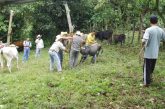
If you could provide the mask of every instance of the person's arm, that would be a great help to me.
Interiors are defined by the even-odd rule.
[[[44,48],[44,43],[42,39],[41,38],[41,43],[42,47],[40,48]]]
[[[67,49],[66,48],[60,41],[58,44],[60,49],[63,50]]]
[[[142,42],[142,46],[145,46],[146,47],[148,43],[149,37],[149,32],[150,31],[146,30],[143,36]]]
[[[25,46],[26,42],[27,41],[23,41],[23,46]]]
[[[32,43],[30,41],[29,43],[29,47],[31,48],[32,47]]]
[[[162,34],[162,39],[165,43],[165,30],[161,30],[163,31]]]
[[[61,39],[73,39],[73,37],[64,37]]]
[[[36,45],[37,44],[39,40],[38,41],[38,37],[35,41]]]

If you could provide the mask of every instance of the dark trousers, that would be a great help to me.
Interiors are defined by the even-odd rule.
[[[150,59],[144,58],[143,72],[143,80],[145,85],[147,85],[151,83],[152,81],[152,74],[154,70],[156,63],[156,59]]]
[[[58,55],[60,59],[61,66],[62,68],[63,60],[63,50],[59,50]]]
[[[70,53],[70,57],[69,62],[70,68],[76,67],[78,63],[78,61],[79,51],[76,51],[71,49]]]

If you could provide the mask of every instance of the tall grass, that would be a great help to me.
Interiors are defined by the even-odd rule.
[[[121,47],[118,45],[103,45],[104,52],[98,57],[96,64],[91,64],[89,56],[87,61],[73,69],[69,69],[68,62],[69,57],[68,53],[65,53],[65,56],[62,73],[54,72],[49,72],[49,61],[48,48],[45,48],[42,52],[41,58],[35,59],[33,50],[31,51],[30,58],[27,63],[22,63],[22,53],[20,53],[19,70],[16,69],[15,62],[12,68],[12,73],[8,72],[7,68],[3,69],[0,69],[0,109],[54,109],[104,109],[119,108],[144,109],[148,108],[157,109],[161,109],[165,108],[165,69],[164,65],[165,61],[165,52],[161,50],[154,73],[154,80],[149,88],[144,88],[139,85],[142,83],[142,67],[138,61],[138,57],[139,47],[129,47],[125,46]]]

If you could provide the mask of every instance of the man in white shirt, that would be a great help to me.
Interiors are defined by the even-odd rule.
[[[42,47],[43,49],[44,47],[44,43],[42,39],[41,40],[41,35],[37,35],[37,39],[35,40],[36,46],[36,52],[35,56],[37,59],[40,55]]]

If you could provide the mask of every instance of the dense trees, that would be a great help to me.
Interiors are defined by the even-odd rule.
[[[63,1],[59,0],[38,0],[40,1],[23,4],[17,4],[1,5],[0,16],[0,37],[7,35],[8,21],[9,17],[9,13],[11,9],[15,12],[13,21],[12,26],[12,32],[13,40],[19,39],[23,39],[26,37],[31,37],[33,40],[37,34],[42,34],[44,39],[48,42],[53,41],[56,35],[60,33],[60,31],[69,31],[66,15],[64,4],[64,2],[67,2],[69,7],[71,11],[70,12],[72,20],[75,30],[80,30],[84,32],[104,30],[111,28],[116,32],[124,33],[131,30],[139,30],[139,41],[141,36],[141,30],[146,28],[148,26],[148,22],[146,19],[152,14],[157,14],[161,20],[160,23],[163,27],[165,24],[165,14],[162,12],[165,12],[165,0],[67,0]],[[132,41],[130,40],[131,43],[133,43],[134,34],[128,34],[132,37]]]

